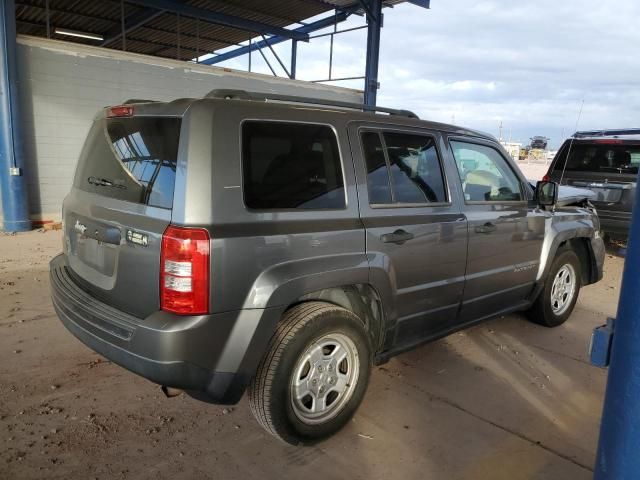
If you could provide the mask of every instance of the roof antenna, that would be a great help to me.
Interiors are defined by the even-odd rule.
[[[565,173],[566,167],[571,153],[572,147],[576,136],[574,132],[574,135],[572,135],[567,154],[564,163],[559,182],[559,185],[562,185],[562,181]],[[581,117],[583,109],[584,103],[584,97],[581,103],[576,122],[575,128],[575,132],[578,133],[578,127]]]

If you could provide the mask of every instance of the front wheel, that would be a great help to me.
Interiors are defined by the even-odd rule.
[[[530,320],[548,327],[555,327],[564,323],[571,314],[575,306],[581,286],[581,266],[579,258],[573,250],[568,249],[558,253],[551,266],[544,288],[536,300],[529,313]]]
[[[308,443],[329,436],[344,426],[352,416],[363,398],[368,382],[371,365],[369,344],[362,321],[349,310],[323,302],[309,302],[295,306],[286,312],[249,387],[249,400],[252,411],[259,423],[270,433],[290,444]]]

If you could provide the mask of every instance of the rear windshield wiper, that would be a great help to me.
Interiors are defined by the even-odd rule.
[[[117,184],[112,181],[108,179],[94,177],[90,176],[87,180],[90,184],[98,186],[104,186],[122,189],[126,189],[127,187],[126,186],[121,184]]]

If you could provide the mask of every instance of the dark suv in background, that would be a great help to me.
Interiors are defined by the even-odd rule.
[[[463,128],[420,120],[411,112],[244,92],[214,91],[207,98],[128,104],[104,109],[97,115],[82,152],[71,191],[64,201],[64,252],[50,262],[53,304],[64,325],[85,344],[122,366],[157,383],[215,403],[236,403],[248,388],[250,406],[259,423],[271,433],[293,444],[331,435],[348,421],[363,398],[372,366],[408,349],[484,320],[518,310],[527,311],[534,321],[550,327],[562,324],[572,312],[581,286],[601,279],[604,254],[597,216],[587,204],[564,206],[555,202],[557,185],[548,181],[532,188],[494,137]]]
[[[629,229],[640,160],[640,129],[623,129],[617,130],[583,131],[577,132],[570,138],[565,141],[555,157],[544,179],[576,187],[588,188],[597,195],[591,200],[597,210],[603,231],[611,237],[626,238]]]

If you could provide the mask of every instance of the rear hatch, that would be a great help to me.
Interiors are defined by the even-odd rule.
[[[591,201],[596,207],[611,210],[631,210],[633,197],[640,160],[640,142],[610,139],[600,140],[578,140],[565,142],[555,159],[551,171],[551,179],[558,181],[562,178],[563,184],[581,188],[586,188],[594,192],[595,196]]]
[[[159,309],[159,267],[162,235],[171,220],[181,122],[181,118],[174,116],[135,116],[131,106],[108,108],[105,116],[94,121],[80,156],[72,190],[65,200],[63,210],[65,245],[64,249],[71,274],[80,286],[102,301],[133,315],[142,318]]]

